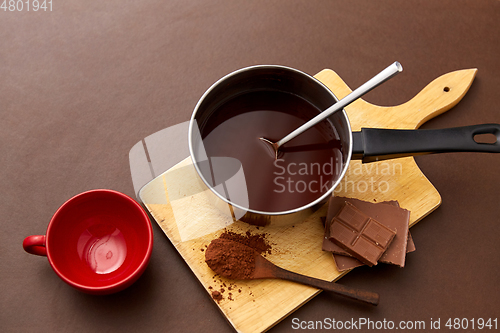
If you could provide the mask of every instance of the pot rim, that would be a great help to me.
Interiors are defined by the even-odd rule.
[[[195,157],[192,140],[193,136],[193,127],[196,123],[195,118],[201,105],[207,96],[218,86],[230,77],[238,75],[244,72],[264,68],[288,70],[303,76],[308,79],[315,81],[318,85],[322,87],[338,102],[339,100],[336,96],[327,86],[317,79],[306,73],[290,67],[279,65],[255,65],[236,70],[224,76],[211,85],[205,92],[198,101],[194,109],[190,120],[188,134],[188,144],[191,159],[198,175],[204,183],[215,195],[228,204],[239,209],[256,214],[274,216],[292,214],[313,207],[329,197],[344,177],[350,163],[352,155],[353,141],[351,125],[345,109],[340,110],[346,121],[348,134],[349,151],[342,153],[347,155],[343,168],[339,176],[328,191],[323,195],[317,199],[303,206],[286,211],[272,212],[259,211],[241,206],[232,202],[221,195],[215,190],[212,187],[207,181],[199,168]]]

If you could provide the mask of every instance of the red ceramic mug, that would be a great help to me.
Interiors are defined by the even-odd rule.
[[[153,245],[153,232],[149,218],[141,206],[133,199],[119,192],[103,189],[98,189],[85,192],[77,195],[67,201],[56,211],[49,224],[45,235],[28,236],[23,242],[23,246],[26,252],[37,255],[46,256],[53,269],[62,280],[79,290],[92,294],[110,294],[125,289],[138,279],[144,271],[149,261]]]

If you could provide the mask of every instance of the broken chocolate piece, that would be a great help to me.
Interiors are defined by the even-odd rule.
[[[338,271],[341,272],[365,265],[354,257],[349,256],[332,253],[334,261],[336,265]],[[411,235],[408,231],[408,238],[409,236],[408,243],[406,253],[414,252],[416,248],[411,238]],[[399,265],[395,262],[389,262],[383,260],[388,251],[386,251],[383,256],[379,259],[379,263],[380,262]],[[391,244],[389,248],[392,248],[397,239],[398,235],[397,233]],[[398,266],[403,267],[402,264]],[[328,241],[332,244],[334,243]]]
[[[380,262],[398,265],[400,267],[404,267],[405,261],[405,253],[414,251],[415,247],[408,230],[410,211],[399,207],[398,201],[386,201],[378,203],[374,203],[352,198],[340,197],[334,197],[330,199],[327,215],[327,221],[330,221],[340,210],[347,201],[357,208],[391,229],[398,231],[396,235],[389,247],[379,260]],[[360,266],[361,262],[353,258],[346,260],[343,258],[338,258],[339,255],[352,257],[349,253],[328,239],[329,235],[329,223],[327,223],[325,229],[325,238],[323,244],[323,250],[332,252],[339,271],[343,271],[349,269]]]
[[[334,217],[330,225],[330,239],[338,245],[345,249],[362,262],[370,266],[376,265],[381,256],[386,250],[396,234],[396,231],[389,228],[365,214],[347,201],[345,205],[336,217]]]
[[[338,271],[341,272],[358,267],[362,266],[365,264],[353,257],[335,254],[333,254],[333,257]]]
[[[408,240],[407,244],[406,253],[410,253],[411,252],[416,251],[416,249],[415,245],[413,241],[413,239],[409,231],[408,232]]]

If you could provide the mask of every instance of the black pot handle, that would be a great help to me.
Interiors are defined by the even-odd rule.
[[[500,153],[500,124],[482,124],[478,125],[443,129],[405,130],[362,128],[360,132],[353,132],[353,159],[361,159],[365,162],[370,162],[401,157],[435,153],[456,152],[479,152]],[[479,134],[494,134],[497,138],[495,143],[479,143],[474,140],[474,137]]]

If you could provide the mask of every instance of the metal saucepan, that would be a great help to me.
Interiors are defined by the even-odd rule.
[[[246,182],[231,182],[230,178],[238,174],[239,163],[233,163],[231,158],[219,160],[208,155],[203,146],[206,129],[214,118],[214,112],[230,101],[245,93],[262,91],[269,92],[279,92],[297,96],[316,107],[318,113],[338,101],[337,97],[322,83],[310,75],[289,67],[269,65],[261,65],[241,69],[227,75],[212,85],[199,100],[193,112],[189,127],[189,149],[192,160],[197,172],[202,180],[223,203],[229,204],[235,218],[256,225],[283,225],[302,221],[327,201],[345,174],[351,159],[362,159],[364,163],[386,159],[423,154],[449,152],[500,152],[500,124],[486,124],[463,127],[434,130],[396,130],[363,128],[360,132],[352,132],[348,117],[344,110],[335,113],[326,120],[322,128],[331,131],[330,135],[341,143],[341,149],[337,152],[340,168],[326,191],[312,200],[295,207],[262,210],[250,208],[245,197]],[[474,139],[474,135],[492,133],[498,138],[493,144],[477,143]],[[225,172],[215,171],[215,165],[219,165],[218,169]],[[215,117],[222,117],[219,113]]]

